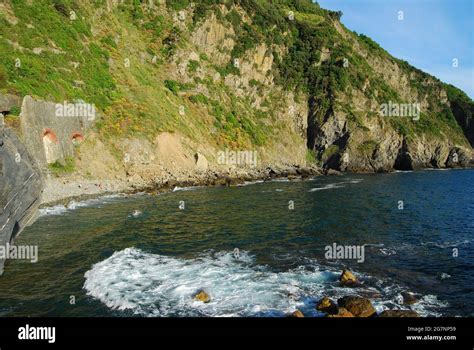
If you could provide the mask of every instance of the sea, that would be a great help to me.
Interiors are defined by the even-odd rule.
[[[42,209],[40,218],[17,238],[16,246],[38,246],[38,261],[9,260],[0,279],[0,317],[18,316],[117,317],[283,317],[297,309],[307,316],[324,317],[314,306],[325,295],[335,300],[346,295],[356,295],[369,298],[379,313],[387,309],[416,310],[421,316],[440,317],[453,316],[474,317],[474,170],[427,170],[415,172],[399,172],[384,174],[346,174],[342,176],[321,176],[303,180],[279,180],[249,183],[234,187],[205,187],[177,188],[170,192],[153,195],[147,193],[110,195],[95,199]],[[362,260],[347,256],[328,256],[329,247],[356,247],[365,254]],[[353,271],[360,283],[354,286],[345,286],[338,281],[344,268]],[[203,303],[192,297],[203,289],[210,297],[210,303]],[[411,292],[418,302],[407,306],[402,297]]]

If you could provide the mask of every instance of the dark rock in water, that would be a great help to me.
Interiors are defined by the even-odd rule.
[[[24,228],[33,223],[37,216],[40,199],[43,188],[43,183],[41,173],[39,169],[19,139],[12,130],[3,128],[3,120],[0,120],[0,245],[4,246],[8,243],[13,244],[15,238],[21,233]],[[0,258],[0,275],[2,274],[5,261]]]
[[[410,310],[386,310],[382,312],[378,317],[390,317],[394,318],[394,317],[398,318],[405,317],[420,317],[418,313],[414,311]]]
[[[407,305],[411,305],[416,303],[418,302],[418,298],[417,297],[414,293],[408,292],[402,292],[401,294],[403,298],[403,303]]]
[[[289,315],[289,317],[296,318],[304,318],[304,314],[299,310],[295,310],[294,312]]]
[[[328,314],[337,314],[338,312],[338,308],[335,302],[328,298],[329,297],[325,297],[319,301],[316,307],[317,310]]]
[[[209,303],[211,299],[210,300],[210,296],[203,290],[199,290],[197,294],[194,295],[193,299],[195,299],[204,303]]]
[[[357,296],[345,296],[345,297],[338,299],[338,305],[346,309],[356,317],[368,317],[376,315],[376,311],[369,299],[364,298]]]
[[[334,314],[328,314],[327,317],[334,318],[351,318],[355,317],[353,314],[346,309],[342,307],[340,307],[336,310],[338,311]]]

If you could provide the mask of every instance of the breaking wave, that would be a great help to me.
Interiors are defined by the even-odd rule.
[[[88,295],[100,301],[113,310],[128,311],[140,316],[175,316],[179,317],[202,316],[236,317],[241,316],[282,316],[297,309],[309,316],[323,316],[315,308],[317,301],[325,295],[336,299],[345,295],[379,295],[372,302],[379,313],[385,309],[404,309],[396,302],[404,288],[369,276],[357,275],[365,285],[360,288],[349,288],[341,286],[337,280],[341,270],[321,270],[319,265],[313,260],[295,269],[280,272],[272,271],[268,266],[256,264],[254,256],[242,250],[236,258],[233,252],[207,252],[193,259],[184,259],[148,253],[135,248],[127,248],[96,264],[86,273],[84,287]],[[441,316],[439,309],[446,305],[432,296],[424,296],[413,308],[423,316]],[[193,295],[202,288],[211,296],[211,301],[206,304],[194,300]]]
[[[74,210],[85,207],[90,207],[98,205],[103,204],[111,203],[116,201],[127,197],[134,196],[143,195],[143,193],[139,193],[131,195],[121,194],[116,194],[106,195],[96,198],[79,201],[72,200],[66,205],[58,205],[39,209],[39,216],[57,215],[61,215]]]

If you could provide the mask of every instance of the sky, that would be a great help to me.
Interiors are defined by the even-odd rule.
[[[470,97],[474,99],[474,0],[317,0],[321,7],[326,9],[343,11],[341,21],[348,29],[364,34],[370,37],[391,54],[396,57],[407,61],[412,65],[432,75],[465,91]],[[402,10],[403,20],[398,20]],[[452,67],[457,63],[457,67]]]

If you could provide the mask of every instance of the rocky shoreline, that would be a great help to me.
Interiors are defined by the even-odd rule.
[[[347,173],[332,169],[325,169],[314,166],[308,167],[292,166],[283,168],[271,167],[260,169],[237,169],[226,171],[209,170],[202,172],[183,173],[178,176],[171,176],[168,180],[158,179],[148,179],[129,177],[125,179],[105,180],[89,180],[77,176],[63,177],[48,177],[45,181],[45,185],[41,201],[41,208],[59,205],[66,205],[72,201],[82,201],[96,198],[107,195],[120,194],[133,194],[142,192],[154,194],[172,191],[176,188],[201,187],[237,186],[258,181],[268,181],[279,179],[296,180],[319,176],[339,176]],[[474,162],[468,166],[461,169],[474,169]]]
[[[142,192],[155,194],[172,191],[176,188],[195,187],[223,187],[236,186],[257,181],[270,181],[276,179],[286,179],[290,180],[305,179],[310,177],[326,175],[339,175],[343,174],[334,170],[325,170],[315,167],[303,167],[296,166],[285,168],[246,169],[246,171],[226,171],[222,172],[210,170],[203,172],[197,172],[174,177],[165,181],[145,180],[141,178],[137,180],[132,178],[125,180],[89,180],[76,177],[61,177],[55,178],[51,177],[46,180],[41,203],[41,208],[57,205],[66,205],[72,201],[81,201],[118,193],[131,194]]]

